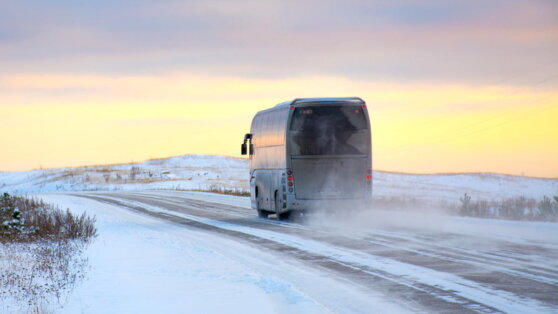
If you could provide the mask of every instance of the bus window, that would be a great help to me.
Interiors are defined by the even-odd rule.
[[[278,145],[284,145],[285,143],[285,123],[286,125],[285,116],[286,116],[285,111],[282,111],[278,112],[278,122],[277,129]]]
[[[270,130],[270,141],[269,145],[271,146],[278,145],[277,140],[277,134],[278,120],[277,111],[270,113],[270,124],[269,122]]]
[[[266,114],[262,116],[262,118],[260,126],[261,138],[261,142],[260,147],[265,147],[269,145],[269,115]]]
[[[274,145],[283,145],[284,143],[283,135],[284,133],[284,129],[283,125],[284,121],[284,117],[283,112],[277,110],[274,114]]]
[[[294,155],[338,155],[361,154],[368,154],[368,133],[366,119],[361,107],[354,106],[318,106],[314,107],[299,107],[295,109],[290,126],[291,139],[291,153]]]
[[[260,134],[259,133],[259,122],[261,118],[258,116],[256,116],[253,120],[253,124],[251,129],[251,133],[253,134],[252,142],[255,147],[258,147],[259,145]]]

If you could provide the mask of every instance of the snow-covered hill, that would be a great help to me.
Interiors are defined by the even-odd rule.
[[[206,189],[212,186],[248,190],[248,161],[245,159],[221,156],[205,155],[186,155],[170,158],[150,160],[139,163],[38,170],[19,172],[0,172],[0,191],[9,192],[16,194],[31,194],[61,191],[114,190],[138,191],[147,190],[179,190]],[[466,192],[477,199],[493,200],[508,197],[524,196],[537,199],[558,194],[558,180],[483,173],[473,174],[454,174],[432,175],[403,174],[377,171],[373,173],[374,195],[380,197],[407,197],[416,199],[454,202]]]
[[[558,195],[558,179],[548,179],[485,173],[442,174],[404,174],[384,172],[375,172],[374,194],[378,196],[403,196],[426,200],[436,200],[457,201],[465,192],[476,199],[497,200],[504,198],[521,196],[539,199],[546,196]]]
[[[83,167],[37,170],[18,172],[0,172],[0,190],[20,194],[62,191],[121,190],[145,190],[164,189],[179,190],[202,189],[214,186],[233,188],[248,188],[247,160],[222,156],[200,155],[187,155],[170,158],[149,160],[144,162],[127,164],[90,166]]]

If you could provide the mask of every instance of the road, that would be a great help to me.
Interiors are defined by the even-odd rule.
[[[339,216],[327,217],[301,223],[286,222],[257,218],[254,211],[246,207],[246,202],[222,202],[210,197],[205,199],[203,194],[158,192],[113,192],[109,193],[76,193],[72,195],[124,208],[129,210],[246,244],[267,253],[271,252],[280,259],[302,264],[327,277],[337,279],[375,295],[381,295],[393,302],[415,312],[442,312],[447,313],[480,312],[484,313],[515,312],[558,312],[558,247],[554,239],[547,241],[521,237],[517,234],[490,236],[483,234],[450,231],[446,228],[413,228],[413,222],[382,225],[353,220],[345,221]],[[440,220],[440,224],[453,222],[451,216],[448,221]],[[415,216],[409,215],[411,221]]]

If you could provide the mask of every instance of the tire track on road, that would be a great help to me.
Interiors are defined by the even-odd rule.
[[[297,224],[253,218],[250,212],[243,208],[198,200],[191,201],[182,197],[160,198],[137,193],[132,197],[118,193],[118,197],[134,201],[149,202],[155,198],[169,206],[195,206],[196,215],[247,227],[278,232],[330,244],[341,248],[354,250],[368,254],[374,257],[381,257],[411,265],[428,268],[438,272],[452,274],[465,280],[501,291],[511,293],[521,298],[527,298],[549,304],[554,307],[558,307],[558,301],[554,296],[558,291],[558,286],[549,278],[532,275],[511,269],[473,261],[466,259],[456,259],[446,252],[446,247],[434,254],[423,253],[389,243],[375,243],[371,239],[366,240],[346,237],[321,231],[313,228]],[[244,217],[244,219],[228,219],[231,211],[243,214],[234,217]]]
[[[471,311],[490,312],[513,309],[532,309],[541,306],[532,300],[525,300],[518,302],[509,296],[496,302],[491,299],[502,299],[502,292],[497,293],[497,297],[492,296],[494,291],[467,281],[459,283],[459,278],[453,278],[449,281],[444,279],[435,283],[421,281],[409,278],[425,270],[417,268],[412,271],[401,276],[390,271],[391,264],[382,259],[375,258],[374,263],[370,263],[372,257],[365,253],[336,249],[318,242],[309,244],[311,240],[304,240],[300,238],[285,240],[290,234],[276,235],[274,231],[267,231],[253,228],[254,222],[249,222],[252,226],[241,225],[237,221],[220,217],[202,210],[202,217],[213,216],[208,219],[197,216],[178,217],[168,209],[178,212],[184,212],[187,206],[190,213],[192,209],[190,203],[178,205],[172,203],[142,199],[138,201],[137,196],[109,195],[104,196],[97,194],[97,196],[85,195],[79,195],[86,197],[128,208],[165,219],[200,228],[221,233],[251,242],[269,249],[321,267],[326,270],[341,274],[355,282],[370,288],[383,290],[388,295],[397,290],[397,297],[406,300],[407,304],[421,305],[430,310],[434,309],[438,311],[450,312],[467,310]],[[195,206],[207,206],[212,205],[204,202],[198,202]],[[473,298],[466,298],[462,294],[472,294]],[[451,275],[426,272],[430,275]],[[321,251],[315,248],[319,246],[323,246]],[[539,308],[549,310],[545,305]],[[148,207],[157,206],[155,210]],[[405,268],[414,267],[409,264]],[[483,302],[476,302],[479,298]]]

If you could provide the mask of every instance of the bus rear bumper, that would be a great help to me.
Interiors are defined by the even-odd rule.
[[[364,198],[340,199],[323,199],[301,200],[293,198],[287,200],[286,208],[282,212],[293,210],[298,210],[311,212],[316,211],[316,212],[327,211],[349,211],[365,209],[371,207],[371,197],[362,197]]]

